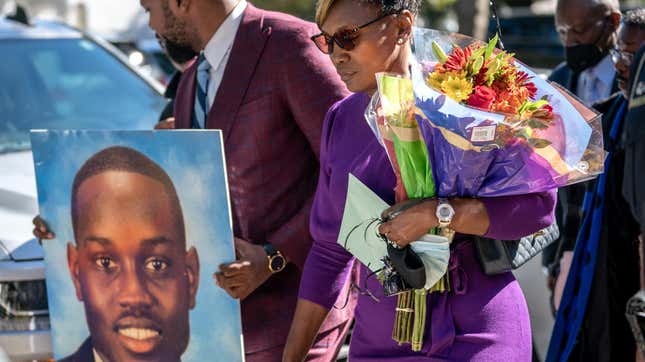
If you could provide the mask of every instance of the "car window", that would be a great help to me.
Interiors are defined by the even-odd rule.
[[[52,129],[56,128],[85,129],[151,129],[165,103],[163,97],[143,80],[107,51],[89,40],[79,39],[17,39],[0,41],[0,54],[4,55],[0,71],[0,152],[29,148],[29,129]]]

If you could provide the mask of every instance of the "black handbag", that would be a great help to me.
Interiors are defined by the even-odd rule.
[[[485,274],[490,275],[494,275],[510,271],[518,268],[537,255],[545,248],[559,238],[559,229],[556,223],[535,233],[517,240],[499,240],[482,237],[475,237],[475,244],[479,259]]]

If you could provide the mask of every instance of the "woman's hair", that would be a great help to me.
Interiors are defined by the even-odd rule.
[[[391,14],[400,12],[404,10],[407,10],[416,15],[418,11],[420,0],[350,0],[369,4],[378,7],[381,14]],[[315,17],[316,23],[320,26],[323,24],[327,17],[330,10],[338,0],[318,0],[316,7],[316,12]]]

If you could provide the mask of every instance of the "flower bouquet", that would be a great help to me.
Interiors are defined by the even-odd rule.
[[[438,195],[442,197],[486,197],[516,195],[540,192],[593,178],[602,172],[605,153],[603,149],[600,115],[586,107],[572,95],[542,79],[511,55],[495,48],[497,37],[485,44],[468,37],[425,29],[416,29],[414,37],[414,54],[417,62],[413,68],[412,77],[418,125],[428,148]]]
[[[441,197],[487,197],[516,195],[540,192],[592,178],[602,171],[605,154],[603,148],[600,115],[586,107],[573,96],[543,80],[508,53],[496,49],[497,36],[487,44],[459,34],[450,34],[428,29],[414,29],[413,54],[416,60],[411,68],[413,79],[387,74],[377,74],[378,89],[365,113],[367,121],[389,156],[397,181],[395,192],[397,202],[410,198]],[[411,343],[413,351],[421,348],[425,318],[425,293],[430,292],[444,292],[450,289],[448,277],[433,279],[436,285],[400,295],[395,320],[393,339],[400,343]],[[428,253],[421,258],[438,261],[446,255]],[[430,229],[429,234],[438,233]]]

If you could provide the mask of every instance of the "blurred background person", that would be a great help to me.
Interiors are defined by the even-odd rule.
[[[556,29],[565,48],[565,61],[552,72],[548,79],[563,86],[583,100],[588,106],[605,99],[618,90],[615,74],[616,72],[609,53],[616,43],[616,35],[620,22],[620,13],[618,0],[559,0],[556,6],[555,21]],[[552,292],[552,306],[554,313],[557,309],[571,261],[576,238],[581,222],[581,211],[585,188],[584,184],[576,184],[558,190],[558,204],[556,210],[556,216],[561,236],[559,240],[546,249],[543,255],[543,266],[548,267],[548,285]]]
[[[641,229],[641,244],[643,240],[643,234],[645,234],[645,166],[645,122],[645,45],[643,45],[632,62],[630,74],[630,96],[623,139],[625,144],[625,164],[623,186],[623,195],[630,206],[634,218],[639,222]],[[644,275],[641,280],[645,280]]]
[[[611,59],[614,63],[620,91],[593,107],[604,115],[602,120],[605,149],[612,154],[607,157],[604,174],[588,184],[587,197],[593,197],[578,237],[581,247],[576,247],[574,259],[582,258],[593,262],[595,253],[595,266],[588,269],[584,266],[570,272],[565,288],[573,288],[571,299],[564,296],[558,315],[548,358],[559,356],[558,360],[581,361],[622,361],[635,360],[635,342],[628,323],[624,316],[627,300],[639,290],[639,250],[638,245],[639,225],[630,212],[629,205],[622,194],[623,177],[625,161],[625,148],[620,140],[627,110],[629,69],[635,53],[645,42],[645,8],[638,8],[625,13],[618,35],[617,47],[610,49]],[[578,332],[576,325],[576,313],[585,312]],[[577,340],[569,356],[568,352],[577,334]],[[586,284],[591,286],[587,296],[584,291]],[[598,240],[597,248],[592,247],[593,240]],[[596,218],[597,213],[602,217]]]
[[[641,234],[639,235],[641,268],[640,279],[640,291],[631,298],[642,302],[645,289],[645,271],[643,258],[645,254],[643,247],[643,237],[645,233],[645,182],[645,168],[641,167],[645,164],[645,128],[642,123],[645,118],[645,46],[644,44],[636,54],[631,66],[629,83],[630,94],[628,108],[623,135],[623,139],[625,146],[625,164],[623,186],[623,195],[630,205],[633,217],[639,222]],[[645,361],[645,345],[637,343],[637,361]],[[640,332],[641,337],[645,334],[643,328],[631,329],[635,336]],[[636,320],[642,319],[642,315],[636,314]],[[639,311],[630,311],[628,306],[628,314]]]
[[[616,35],[620,22],[620,13],[618,0],[559,0],[556,5],[555,20],[556,29],[565,48],[565,61],[554,70],[549,79],[564,86],[578,96],[589,106],[606,98],[617,90],[614,80],[615,72],[609,52],[616,44]]]

